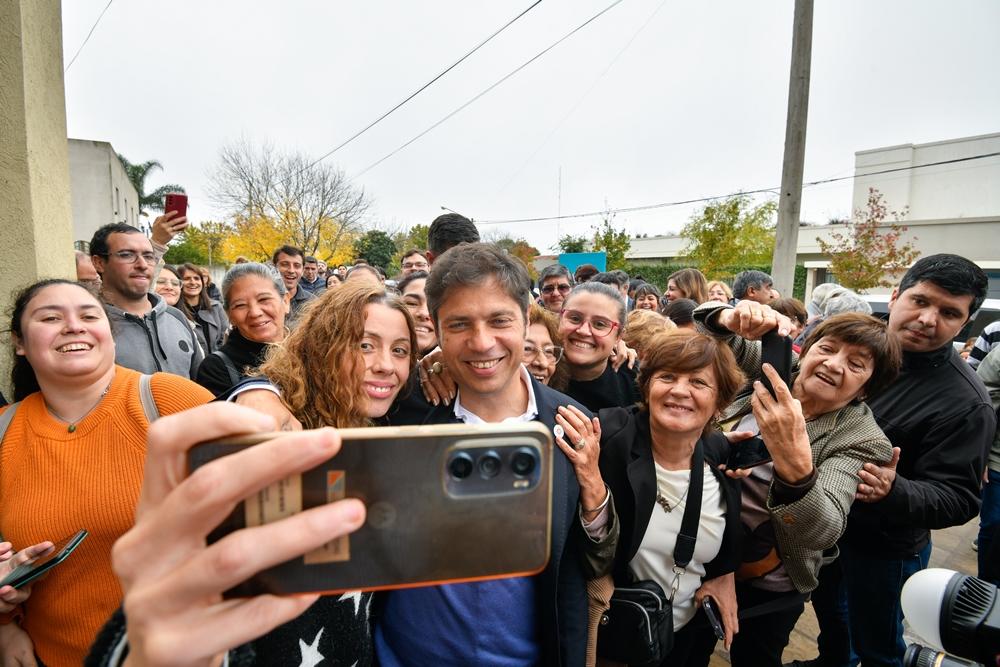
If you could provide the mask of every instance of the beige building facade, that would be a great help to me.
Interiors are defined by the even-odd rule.
[[[87,250],[91,237],[98,228],[109,223],[127,223],[149,234],[148,221],[139,215],[138,194],[129,179],[112,145],[103,141],[68,139],[68,148],[74,245],[77,249]]]

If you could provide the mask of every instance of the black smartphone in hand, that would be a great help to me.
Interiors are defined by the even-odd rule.
[[[739,442],[731,443],[730,448],[730,454],[726,464],[727,469],[734,470],[750,468],[769,462],[772,458],[763,440],[758,435]]]
[[[40,577],[70,556],[89,533],[85,530],[80,530],[75,534],[58,541],[48,552],[18,566],[0,582],[0,587],[9,585],[15,588],[20,588]]]
[[[702,599],[702,607],[717,639],[720,640],[725,640],[725,631],[718,611],[712,597],[707,596]]]
[[[792,359],[792,339],[786,336],[779,335],[775,329],[763,335],[761,339],[761,364],[767,363],[772,366],[787,386],[791,381]],[[775,391],[770,381],[762,370],[760,380],[772,397],[776,398]]]

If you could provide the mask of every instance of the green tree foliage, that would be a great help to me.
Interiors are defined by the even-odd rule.
[[[585,235],[575,236],[567,234],[559,239],[555,247],[562,253],[579,253],[586,252],[589,240]]]
[[[179,264],[187,262],[205,266],[222,264],[226,263],[224,245],[232,238],[233,230],[224,223],[218,222],[206,221],[197,226],[191,225],[172,242],[164,256],[164,261],[168,264]]]
[[[745,265],[757,265],[770,263],[775,241],[775,214],[778,206],[772,201],[755,206],[750,195],[740,194],[724,199],[710,202],[684,226],[680,234],[690,240],[685,253],[709,280],[728,277],[724,268]]]
[[[540,253],[537,248],[530,245],[527,241],[522,238],[515,239],[508,235],[504,235],[488,241],[502,247],[507,253],[516,257],[524,264],[527,269],[532,280],[536,280],[538,273],[534,266],[534,260]]]
[[[150,193],[146,193],[146,179],[153,170],[163,168],[161,163],[155,160],[134,164],[129,162],[122,154],[117,155],[130,181],[136,190],[139,198],[138,208],[140,214],[145,213],[147,208],[157,211],[163,211],[164,206],[163,199],[167,193],[177,192],[184,193],[185,189],[181,185],[171,184],[163,185]]]
[[[385,232],[381,230],[370,230],[357,239],[354,244],[354,248],[356,257],[365,259],[370,264],[388,270],[397,249],[391,237]]]
[[[615,230],[613,226],[614,213],[606,212],[601,225],[594,228],[594,234],[592,245],[592,251],[604,251],[606,255],[606,270],[622,269],[626,264],[626,256],[631,246],[631,237],[625,230]]]
[[[870,188],[866,208],[856,210],[851,221],[845,222],[845,231],[831,234],[831,243],[817,237],[821,251],[830,256],[830,268],[839,283],[858,292],[875,287],[891,287],[896,284],[893,276],[906,270],[919,254],[910,241],[902,242],[902,236],[907,230],[906,226],[898,224],[907,211],[890,211],[881,193],[875,188]],[[885,222],[891,216],[892,222]]]

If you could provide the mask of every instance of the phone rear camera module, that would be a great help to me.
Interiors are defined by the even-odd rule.
[[[451,476],[457,480],[461,480],[467,478],[472,473],[474,466],[473,460],[471,456],[464,452],[460,452],[451,459],[448,464],[448,469]]]
[[[537,456],[535,450],[527,447],[522,447],[515,451],[511,458],[511,467],[513,472],[516,476],[523,477],[530,476],[537,466]]]
[[[501,467],[501,460],[499,455],[494,451],[490,450],[478,458],[478,467],[480,476],[484,479],[491,479],[499,474]]]

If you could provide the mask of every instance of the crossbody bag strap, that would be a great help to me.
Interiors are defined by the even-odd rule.
[[[7,410],[0,414],[0,443],[2,443],[3,438],[19,406],[20,401],[10,404]]]
[[[673,556],[676,567],[685,569],[693,557],[701,511],[703,490],[704,466],[704,454],[702,442],[699,440],[692,455],[688,494],[680,529],[675,546]]]
[[[152,390],[151,384],[152,376],[148,374],[141,374],[139,381],[139,397],[142,408],[147,421],[151,424],[159,418],[160,414]]]

